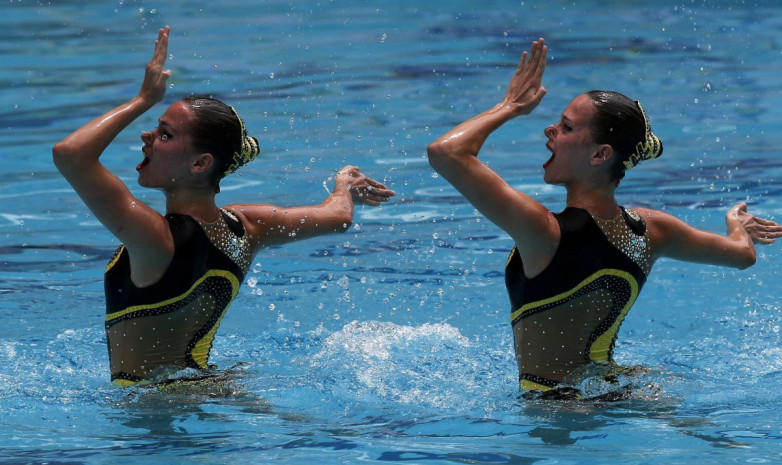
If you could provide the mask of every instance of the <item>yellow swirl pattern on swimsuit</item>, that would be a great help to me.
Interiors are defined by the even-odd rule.
[[[553,383],[549,376],[559,376],[586,362],[601,364],[610,364],[615,339],[622,322],[639,295],[640,286],[632,274],[616,269],[602,269],[590,276],[572,289],[543,300],[528,303],[510,314],[513,327],[523,319],[537,320],[532,323],[528,322],[522,334],[517,351],[522,360],[532,357],[526,365],[537,366],[543,377],[526,371],[521,373],[520,387],[525,390],[548,390]],[[555,339],[564,336],[568,341]],[[550,334],[558,329],[560,334]],[[526,345],[524,341],[531,342],[531,346]]]
[[[196,288],[202,285],[203,282],[212,277],[221,277],[226,279],[230,282],[233,289],[231,301],[239,291],[240,284],[234,274],[223,270],[209,270],[202,278],[197,281],[183,294],[154,304],[133,306],[114,313],[107,314],[105,318],[107,324],[111,324],[116,321],[124,317],[133,317],[140,312],[147,313],[151,311],[159,310],[164,307],[181,302],[187,297],[193,294]],[[112,268],[110,264],[107,269]]]

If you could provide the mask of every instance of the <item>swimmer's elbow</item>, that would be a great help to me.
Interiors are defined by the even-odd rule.
[[[430,165],[434,168],[437,161],[440,156],[442,156],[442,149],[441,145],[438,141],[430,143],[427,147],[427,152],[428,158]]]
[[[59,142],[52,147],[52,153],[53,161],[57,164],[59,160],[63,158],[67,150],[65,142]]]
[[[431,143],[427,146],[427,153],[430,166],[436,171],[442,173],[446,169],[448,162],[451,158],[450,154],[442,141],[438,140]]]
[[[756,252],[754,247],[748,247],[746,251],[742,255],[742,260],[738,263],[737,268],[743,270],[748,268],[752,266],[756,263]]]
[[[78,156],[80,152],[77,150],[75,146],[66,139],[55,144],[52,149],[52,157],[54,165],[64,175],[72,171],[78,171],[83,165]]]
[[[338,226],[337,231],[339,233],[344,233],[348,231],[352,226],[353,222],[353,218],[349,217]]]
[[[754,265],[757,259],[754,245],[750,243],[750,244],[743,245],[732,254],[732,258],[729,265],[735,268],[742,270],[746,269]]]
[[[53,146],[52,151],[52,156],[53,162],[60,172],[68,169],[69,163],[67,162],[72,161],[72,152],[68,142],[62,141]]]
[[[353,208],[344,208],[339,210],[337,215],[334,218],[333,229],[331,230],[335,233],[344,233],[348,231],[352,226],[353,222]]]

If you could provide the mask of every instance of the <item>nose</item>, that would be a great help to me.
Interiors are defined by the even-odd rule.
[[[550,125],[544,129],[544,135],[545,135],[549,138],[553,139],[556,135],[556,129],[554,125]]]
[[[142,141],[146,144],[150,144],[153,139],[152,132],[150,131],[142,131],[141,133],[141,137]]]

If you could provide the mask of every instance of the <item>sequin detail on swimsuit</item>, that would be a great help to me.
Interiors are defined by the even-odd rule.
[[[604,220],[592,215],[593,220],[603,232],[608,240],[619,250],[634,262],[648,275],[651,269],[650,258],[650,253],[648,239],[648,232],[645,230],[643,235],[639,235],[633,232],[621,213],[611,220]],[[629,210],[625,210],[628,216],[635,221],[641,221],[640,217],[635,211]]]
[[[204,230],[210,240],[217,248],[221,250],[242,269],[248,269],[250,264],[250,246],[246,236],[238,237],[231,230],[222,216],[216,223],[208,223],[198,220],[198,222]],[[220,210],[224,214],[239,222],[234,214],[226,210]]]

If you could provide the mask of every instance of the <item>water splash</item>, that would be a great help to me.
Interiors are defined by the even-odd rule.
[[[378,321],[358,322],[354,321],[324,339],[321,350],[311,358],[311,370],[320,373],[322,388],[343,397],[360,402],[375,403],[381,400],[401,404],[459,410],[494,408],[481,400],[493,397],[492,404],[496,403],[497,395],[486,396],[489,391],[510,389],[514,386],[512,357],[508,350],[486,351],[461,334],[458,329],[446,323],[435,323],[410,326]]]

